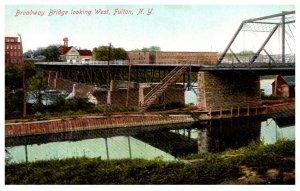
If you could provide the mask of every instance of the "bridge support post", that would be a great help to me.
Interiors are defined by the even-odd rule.
[[[25,162],[28,163],[28,154],[27,145],[25,145]]]
[[[198,134],[198,153],[205,153],[209,151],[209,141],[208,132],[207,128],[203,129],[199,129]]]
[[[48,81],[47,79],[48,83],[48,86],[50,86],[50,82],[51,72],[50,70],[48,73]]]
[[[56,70],[55,75],[54,84],[54,88],[58,87],[57,86],[57,83],[58,73]]]
[[[260,105],[261,105],[260,86],[260,81],[259,76],[249,72],[233,73],[230,71],[225,73],[217,72],[198,72],[198,82],[197,103],[198,107],[202,110],[207,111],[211,108],[213,110],[218,110],[222,107],[222,110],[231,110],[232,107],[238,107],[247,108],[249,104],[254,107]]]
[[[106,148],[107,160],[111,159],[109,157],[108,143],[107,138],[105,138],[105,144]]]
[[[131,160],[132,158],[131,147],[130,136],[128,136],[128,140],[129,152],[129,156]]]

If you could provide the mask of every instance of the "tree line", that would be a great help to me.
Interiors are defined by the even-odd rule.
[[[92,52],[93,54],[93,59],[97,61],[119,60],[124,60],[128,59],[127,56],[126,50],[124,48],[111,46],[103,45],[98,47],[93,48]],[[24,53],[24,58],[27,60],[39,60],[49,62],[55,62],[59,61],[59,46],[61,45],[50,45],[46,47],[40,47],[35,50],[28,50],[28,51]],[[161,48],[158,46],[152,46],[148,47],[144,47],[141,49],[134,49],[131,51],[147,51],[152,52],[161,51]]]

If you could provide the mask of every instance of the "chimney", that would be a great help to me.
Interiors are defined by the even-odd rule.
[[[68,47],[68,38],[66,37],[63,38],[64,44],[64,46]]]

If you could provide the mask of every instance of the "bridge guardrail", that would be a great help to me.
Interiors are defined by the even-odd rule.
[[[281,64],[282,62],[282,55],[259,55],[256,59],[253,64],[256,63],[264,63],[277,64]],[[240,62],[237,61],[236,58],[224,58],[221,63],[226,64],[247,64],[249,65],[251,61],[252,57],[253,56],[249,56],[245,57],[238,57],[238,58]],[[285,56],[285,63],[295,63],[295,54],[288,54],[286,55]],[[220,59],[220,58],[221,57],[217,58]]]
[[[137,65],[148,64],[153,65],[157,64],[158,65],[210,65],[217,65],[217,60],[221,57],[214,57],[216,58],[209,57],[211,58],[195,59],[160,59],[155,62],[157,63],[150,63],[144,60],[123,60],[101,61],[87,61],[71,63],[67,62],[37,62],[37,64],[50,65],[121,65],[130,65],[128,64]],[[258,64],[268,64],[269,67],[278,65],[282,65],[282,55],[259,55],[251,65],[250,62],[253,56],[244,57],[240,57],[238,62],[235,58],[226,58],[226,56],[218,66],[220,66],[223,64],[231,64],[235,66],[246,67],[258,67],[257,63]],[[286,54],[285,57],[285,65],[291,64],[295,64],[295,54]],[[266,67],[266,65],[261,65],[262,67]]]

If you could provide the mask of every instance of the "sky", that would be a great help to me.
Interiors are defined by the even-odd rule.
[[[152,46],[159,46],[164,51],[223,51],[241,22],[246,19],[279,13],[282,11],[294,11],[296,6],[290,5],[184,5],[95,5],[21,5],[5,5],[5,36],[16,36],[19,32],[22,36],[23,46],[25,51],[39,47],[45,47],[52,44],[62,44],[64,36],[69,38],[69,45],[84,49],[92,49],[99,46],[111,43],[115,47],[121,47],[127,50]],[[25,11],[39,11],[43,12],[44,16],[32,15],[16,15]],[[132,11],[132,14],[114,14],[116,9],[120,10],[124,9]],[[95,9],[108,10],[111,15],[103,14],[95,14]],[[56,11],[55,15],[49,16],[51,10]],[[144,9],[144,14],[138,15],[140,9]],[[82,14],[71,14],[79,10]],[[62,16],[62,11],[69,11]],[[152,13],[147,15],[148,10]],[[92,13],[87,14],[88,10]]]

